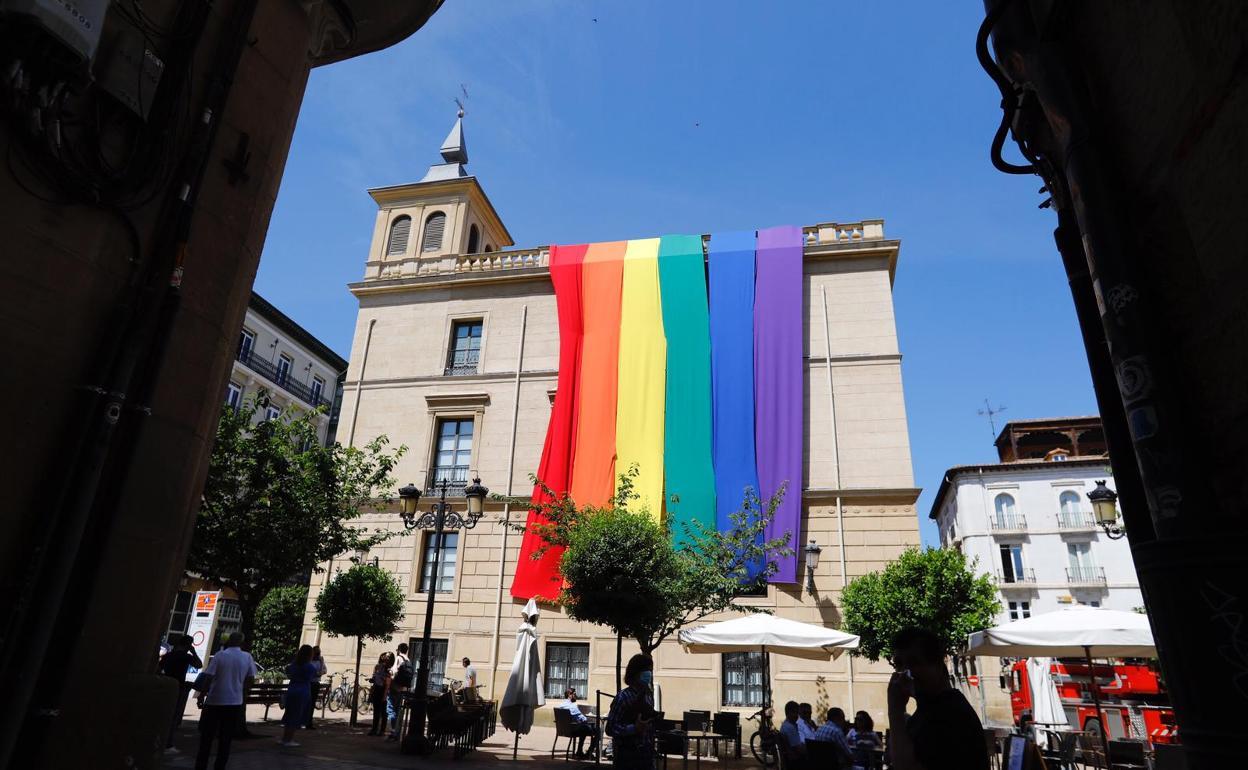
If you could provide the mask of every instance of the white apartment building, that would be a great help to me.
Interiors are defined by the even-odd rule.
[[[1025,618],[1075,603],[1131,611],[1144,605],[1127,539],[1112,539],[1096,524],[1087,495],[1102,479],[1111,490],[1114,486],[1102,427],[1098,416],[1011,421],[1007,423],[995,441],[1000,462],[955,466],[946,471],[931,507],[930,518],[937,523],[941,547],[957,549],[975,561],[978,572],[992,578],[998,588],[1001,608],[997,624]],[[1008,722],[1010,717],[1008,693],[999,687],[998,666],[983,659],[982,698],[968,691],[972,704],[978,699],[990,720]]]

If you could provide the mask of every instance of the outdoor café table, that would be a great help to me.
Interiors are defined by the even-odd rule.
[[[685,738],[695,744],[695,768],[700,769],[700,761],[702,754],[700,744],[703,740],[710,742],[713,750],[717,750],[717,742],[725,736],[713,732],[697,730],[695,731],[685,731],[683,734]]]

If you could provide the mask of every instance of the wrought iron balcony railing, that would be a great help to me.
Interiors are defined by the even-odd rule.
[[[1066,569],[1067,583],[1073,585],[1106,585],[1107,581],[1103,567],[1093,567],[1081,566],[1079,567],[1069,567]]]
[[[1069,531],[1088,531],[1095,530],[1097,525],[1091,513],[1083,511],[1062,511],[1057,514],[1058,529]]]
[[[1010,533],[1025,532],[1027,529],[1027,524],[1026,517],[1020,514],[997,514],[990,518],[990,527],[994,533]]]
[[[452,349],[449,353],[447,362],[444,372],[445,376],[467,375],[476,374],[478,370],[480,350],[456,350]]]
[[[1034,569],[1028,569],[1015,570],[1013,574],[1007,575],[1000,571],[996,573],[996,581],[998,585],[1005,586],[1028,586],[1033,585],[1037,582]]]
[[[254,350],[240,350],[237,356],[239,361],[274,384],[313,407],[325,406],[327,409],[331,403],[321,394],[315,394],[310,386],[300,382],[294,378],[289,370],[281,370],[274,364],[256,355]]]
[[[465,488],[469,482],[469,466],[443,466],[431,468],[429,475],[429,480],[426,485],[425,497],[436,500],[441,494],[443,480],[447,481],[447,497],[463,497]]]

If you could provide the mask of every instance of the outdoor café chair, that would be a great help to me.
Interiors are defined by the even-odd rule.
[[[1145,745],[1142,741],[1130,740],[1109,740],[1109,747],[1110,760],[1109,762],[1110,770],[1146,770],[1149,766],[1145,751]]]
[[[733,712],[718,712],[713,716],[711,731],[725,737],[724,743],[732,743],[735,757],[741,759],[741,737],[740,714]]]
[[[574,723],[571,714],[565,709],[557,707],[554,711],[556,734],[552,747],[552,760],[555,755],[558,742],[560,738],[568,738],[565,748],[565,762],[570,757],[573,740],[577,737]]]
[[[833,742],[824,740],[806,739],[805,744],[807,754],[805,765],[806,770],[841,770],[844,766]]]
[[[662,757],[664,770],[666,770],[669,756],[681,756],[683,762],[682,767],[687,767],[688,761],[688,743],[683,733],[672,731],[657,733],[656,745],[657,753]]]

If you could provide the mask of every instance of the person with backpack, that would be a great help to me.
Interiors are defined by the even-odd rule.
[[[396,660],[392,671],[392,675],[387,706],[390,729],[386,740],[394,741],[399,739],[398,729],[399,719],[402,708],[403,696],[410,690],[414,680],[414,670],[407,654],[409,646],[405,643],[400,643],[397,648]]]
[[[181,724],[192,685],[186,681],[187,672],[191,666],[202,669],[203,663],[193,648],[191,637],[181,633],[172,639],[172,648],[161,658],[159,669],[161,673],[172,678],[177,682],[179,689],[175,702],[172,721],[169,729],[166,746],[166,753],[177,753],[174,743],[175,730]]]

